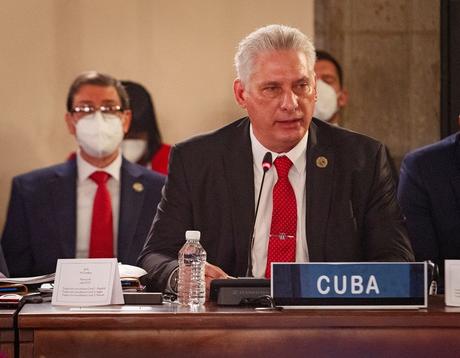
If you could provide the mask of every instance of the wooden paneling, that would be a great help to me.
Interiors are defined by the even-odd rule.
[[[45,305],[26,306],[21,313],[19,319],[22,347],[30,353],[30,345],[32,340],[34,357],[126,357],[130,356],[143,357],[154,356],[185,357],[226,357],[261,356],[268,357],[337,356],[369,356],[376,357],[399,356],[460,356],[460,308],[444,307],[443,298],[438,297],[431,301],[429,309],[412,310],[286,310],[279,312],[264,312],[241,308],[222,308],[210,305],[198,312],[192,312],[174,305],[152,306],[138,312],[101,310],[90,313]]]

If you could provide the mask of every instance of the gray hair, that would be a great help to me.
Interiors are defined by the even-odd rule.
[[[251,33],[240,42],[234,59],[234,63],[237,73],[237,77],[244,83],[248,81],[251,74],[254,61],[261,52],[277,50],[296,50],[305,54],[307,62],[307,68],[309,72],[313,72],[316,57],[314,45],[310,39],[298,29],[282,25],[275,24],[262,27]]]

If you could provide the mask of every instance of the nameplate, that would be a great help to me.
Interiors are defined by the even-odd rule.
[[[59,259],[57,263],[56,273],[52,298],[52,305],[63,306],[98,306],[116,304],[124,304],[119,271],[116,257],[112,259]]]
[[[445,260],[445,304],[449,306],[460,306],[460,260]]]
[[[275,301],[276,305],[288,308],[397,308],[420,308],[427,307],[427,264],[421,263],[272,263],[271,294]]]

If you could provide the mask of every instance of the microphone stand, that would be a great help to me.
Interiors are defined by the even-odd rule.
[[[271,168],[272,164],[272,154],[268,151],[264,156],[262,163],[263,174],[260,188],[259,190],[254,219],[252,227],[252,231],[250,237],[250,243],[248,253],[248,262],[246,274],[246,277],[252,277],[252,252],[255,238],[254,237],[255,226],[257,218],[259,207],[264,181],[267,171]]]

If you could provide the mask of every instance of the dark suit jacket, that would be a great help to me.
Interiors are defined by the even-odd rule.
[[[12,277],[41,275],[54,272],[58,258],[74,258],[76,249],[76,189],[77,171],[75,158],[59,165],[37,170],[13,178],[12,190],[6,222],[1,242],[10,272]],[[134,265],[143,246],[159,201],[164,180],[163,176],[123,159],[120,178],[120,206],[118,236],[118,258],[122,263]],[[136,191],[133,185],[141,182],[143,191]]]
[[[4,256],[2,248],[0,246],[0,273],[7,277],[9,276],[9,271],[7,267],[6,261]]]
[[[446,138],[434,144],[416,150],[405,157],[401,166],[400,179],[398,190],[398,196],[403,212],[407,218],[408,229],[414,250],[416,260],[426,260],[430,259],[439,264],[443,270],[443,259],[460,259],[460,132]]]
[[[249,122],[246,117],[213,133],[196,137],[174,146],[170,156],[169,173],[162,199],[146,244],[138,263],[149,272],[148,288],[152,290],[164,290],[169,275],[176,266],[178,251],[184,242],[185,230],[201,230],[201,242],[207,252],[209,262],[220,267],[229,275],[244,276],[247,268],[248,251],[255,208],[254,199],[253,160],[249,132]],[[383,145],[367,137],[314,119],[310,127],[307,154],[307,205],[306,222],[309,257],[311,261],[395,261],[414,260],[403,219],[396,200],[395,187]],[[321,155],[329,161],[325,168],[317,167],[316,162]]]

